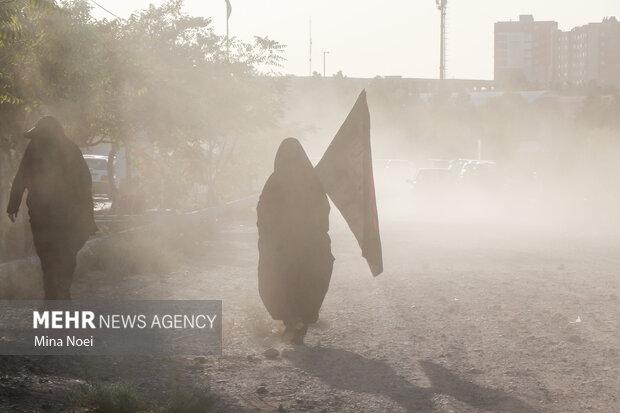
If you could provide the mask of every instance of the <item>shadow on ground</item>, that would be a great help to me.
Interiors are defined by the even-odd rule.
[[[43,411],[57,413],[77,410],[76,402],[90,385],[97,384],[106,386],[117,385],[126,385],[133,389],[138,395],[154,402],[159,406],[165,406],[176,389],[181,389],[192,395],[206,394],[210,392],[208,382],[203,376],[204,366],[187,357],[116,356],[0,356],[0,412],[8,412]],[[218,403],[234,408],[236,403],[227,396],[217,394]]]
[[[319,378],[329,386],[344,390],[381,395],[388,397],[409,411],[424,412],[433,412],[433,397],[437,395],[447,395],[478,409],[515,413],[538,412],[535,408],[501,390],[484,387],[463,379],[444,367],[427,360],[419,361],[420,366],[431,383],[431,387],[422,387],[416,386],[397,374],[395,370],[385,362],[366,358],[358,354],[346,350],[320,347],[314,348],[300,347],[286,353],[286,357],[297,367]]]

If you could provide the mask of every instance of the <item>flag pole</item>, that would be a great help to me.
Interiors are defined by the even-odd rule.
[[[312,19],[310,16],[309,21],[309,76],[312,76]]]
[[[226,5],[226,48],[227,60],[229,64],[230,62],[230,57],[229,48],[230,44],[229,39],[229,7],[227,2]]]

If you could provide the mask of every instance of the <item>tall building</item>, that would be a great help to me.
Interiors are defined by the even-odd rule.
[[[558,30],[557,23],[548,21],[536,22],[531,15],[521,15],[519,21],[495,23],[495,81],[500,84],[513,84],[521,86],[549,87],[554,86],[562,87],[587,85],[592,82],[602,85],[610,85],[620,87],[620,23],[615,17],[605,18],[601,23],[591,23],[565,32]]]
[[[614,17],[609,17],[598,23],[590,23],[586,25],[574,28],[567,32],[558,32],[556,39],[555,59],[557,63],[556,68],[555,80],[560,86],[581,85],[586,85],[593,82],[603,85],[610,85],[620,87],[620,22]]]
[[[553,58],[554,39],[559,26],[555,21],[534,21],[533,15],[521,15],[518,21],[500,22],[495,23],[495,36],[494,73],[495,81],[501,84],[512,84],[545,87],[551,83],[555,73]]]

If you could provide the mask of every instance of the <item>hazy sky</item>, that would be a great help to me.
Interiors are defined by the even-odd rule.
[[[349,77],[373,77],[377,75],[401,75],[405,77],[423,77],[434,78],[438,76],[439,34],[439,13],[433,0],[393,0],[389,1],[353,0],[230,0],[233,8],[230,23],[230,34],[249,41],[253,35],[267,36],[287,45],[287,62],[281,72],[299,75],[308,75],[308,56],[309,18],[312,17],[313,47],[313,69],[322,73],[323,51],[327,50],[327,74],[331,75],[339,70]],[[493,79],[493,22],[517,19],[520,14],[533,14],[536,20],[555,20],[564,31],[589,22],[599,22],[606,16],[620,17],[620,0],[448,0],[447,29],[447,77],[452,78]],[[215,31],[225,34],[225,0],[185,0],[185,9],[189,14],[212,17]],[[127,17],[133,10],[146,8],[151,3],[159,6],[164,0],[95,0],[100,4],[121,17]],[[96,17],[111,17],[96,6],[93,10]]]

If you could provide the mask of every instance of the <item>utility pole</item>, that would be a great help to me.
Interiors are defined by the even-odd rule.
[[[323,77],[327,76],[326,75],[326,55],[330,53],[329,51],[324,51],[323,54]]]
[[[309,76],[312,76],[312,19],[310,16],[309,21],[309,72]]]
[[[226,50],[227,60],[229,64],[230,62],[230,47],[229,28],[229,21],[232,10],[231,3],[230,5],[230,0],[225,0],[226,6]]]
[[[226,49],[227,59],[230,60],[230,50],[229,31],[229,20],[227,17],[226,24]]]
[[[435,0],[437,7],[441,14],[440,29],[440,71],[439,78],[444,81],[446,74],[445,58],[446,46],[446,42],[445,38],[446,32],[446,24],[445,24],[447,4],[447,0]]]

